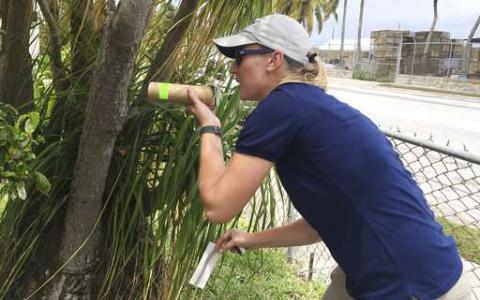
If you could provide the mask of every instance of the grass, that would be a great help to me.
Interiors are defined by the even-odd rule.
[[[320,299],[326,288],[318,281],[308,281],[297,276],[299,266],[288,264],[285,252],[281,250],[257,250],[255,251],[248,251],[242,256],[230,253],[225,254],[222,261],[222,266],[218,265],[207,284],[205,290],[190,290],[194,299]],[[460,253],[464,259],[480,264],[480,230],[463,225],[459,225],[444,218],[437,218],[443,226],[446,233],[454,236]]]
[[[463,225],[460,225],[450,221],[445,218],[438,218],[438,221],[444,226],[444,231],[448,234],[453,235],[460,253],[463,258],[467,260],[475,263],[480,264],[480,230]]]
[[[394,76],[392,75],[384,75],[382,76],[374,74],[374,73],[361,70],[359,70],[353,72],[353,77],[351,78],[358,80],[370,81],[383,82],[394,82]]]
[[[323,295],[325,288],[319,281],[308,281],[297,276],[298,266],[287,263],[287,257],[284,250],[255,250],[253,251],[248,251],[242,256],[236,254],[228,253],[223,256],[222,264],[217,266],[208,283],[204,291],[193,291],[193,298],[200,299],[302,299],[319,299]]]

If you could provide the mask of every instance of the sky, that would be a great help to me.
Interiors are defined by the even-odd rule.
[[[433,0],[365,0],[365,2],[362,31],[362,38],[370,38],[370,31],[390,29],[396,30],[400,28],[403,30],[418,31],[429,31],[433,18]],[[438,0],[438,18],[436,30],[441,31],[446,31],[451,33],[451,38],[467,38],[476,19],[480,13],[480,0]],[[337,11],[338,17],[338,22],[335,22],[333,17],[324,23],[324,28],[320,34],[314,32],[311,37],[313,45],[320,45],[333,38],[340,39],[343,10],[343,0],[340,0],[339,6]],[[345,39],[355,39],[357,35],[360,6],[360,0],[348,0],[345,35]],[[480,37],[480,27],[476,32],[475,37]]]

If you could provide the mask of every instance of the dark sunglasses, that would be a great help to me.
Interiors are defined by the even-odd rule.
[[[235,62],[237,66],[241,66],[242,58],[247,55],[258,55],[270,53],[274,52],[274,50],[267,48],[237,48],[235,51]]]

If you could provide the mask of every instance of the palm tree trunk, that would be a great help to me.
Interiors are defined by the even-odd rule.
[[[470,64],[471,49],[472,45],[472,40],[475,33],[480,25],[480,14],[477,19],[472,28],[467,40],[467,44],[465,48],[462,61],[463,61],[463,66],[464,74],[468,77],[469,70]]]
[[[29,111],[32,105],[33,99],[33,82],[31,70],[32,68],[32,59],[29,50],[30,31],[33,15],[33,5],[32,0],[23,0],[5,1],[2,1],[2,28],[5,24],[5,32],[6,36],[1,45],[3,54],[3,67],[0,66],[0,81],[2,84],[2,101],[11,105],[23,112]]]
[[[357,37],[357,42],[356,49],[355,53],[356,61],[354,68],[354,71],[358,71],[361,57],[361,44],[362,32],[362,28],[364,9],[364,0],[361,0],[360,7],[360,12],[358,28]]]
[[[430,48],[431,39],[432,39],[433,32],[435,29],[438,17],[438,10],[437,8],[438,0],[434,0],[433,2],[434,8],[434,18],[428,35],[425,44],[426,42],[424,49],[421,60],[421,71],[425,66],[426,62]]]
[[[101,275],[98,270],[103,259],[102,250],[104,243],[100,219],[102,215],[102,201],[106,179],[116,139],[123,126],[128,114],[127,94],[134,63],[144,32],[152,0],[122,0],[105,33],[105,38],[93,74],[77,160],[72,181],[71,193],[66,213],[65,224],[58,260],[59,265],[65,265],[53,284],[49,296],[54,298],[95,299],[98,291],[95,284],[101,281],[96,278]]]
[[[344,1],[342,24],[341,43],[339,57],[339,61],[341,66],[343,66],[344,62],[343,57],[344,46],[345,34],[346,13],[347,9],[347,0],[344,0]]]

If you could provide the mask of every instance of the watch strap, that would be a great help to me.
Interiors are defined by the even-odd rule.
[[[200,135],[204,134],[205,133],[213,133],[219,136],[220,138],[222,135],[222,131],[221,127],[217,126],[207,125],[209,126],[204,126],[200,128]]]

